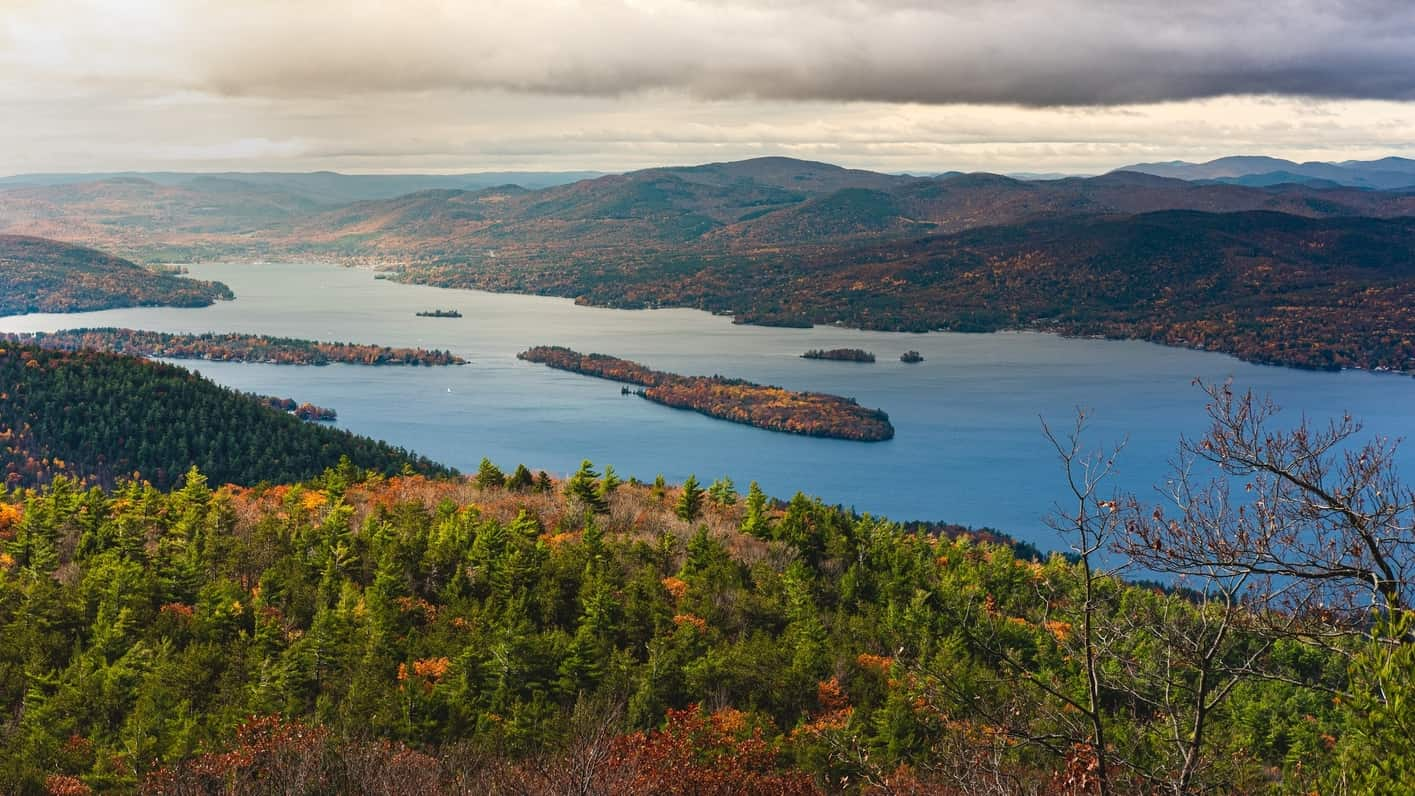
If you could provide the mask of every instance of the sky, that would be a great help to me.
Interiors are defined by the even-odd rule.
[[[1134,162],[1266,154],[1303,161],[1415,156],[1415,4],[1405,0],[724,0],[532,0],[460,2],[449,0],[0,0],[0,173],[126,170],[420,172],[609,170],[783,155],[898,172],[1096,173]]]

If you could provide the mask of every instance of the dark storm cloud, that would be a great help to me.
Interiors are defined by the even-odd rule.
[[[321,0],[237,3],[187,7],[185,40],[192,88],[242,96],[344,96],[363,93],[464,89],[613,97],[651,90],[668,90],[705,98],[1016,104],[1033,106],[1133,104],[1240,94],[1407,100],[1415,97],[1415,4],[1380,0],[1286,0],[1246,3],[1170,0],[1020,0],[927,3],[902,0],[851,0],[775,3],[698,0],[456,4],[419,0],[387,5],[334,3]]]

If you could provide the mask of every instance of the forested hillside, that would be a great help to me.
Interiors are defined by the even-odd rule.
[[[233,297],[229,289],[220,283],[195,280],[172,274],[152,271],[131,262],[91,249],[39,238],[0,234],[0,315],[40,312],[72,312],[134,306],[207,306],[216,301]]]
[[[1339,218],[1314,220],[1281,213],[1212,213],[1169,211],[1122,217],[1083,217],[1042,221],[828,251],[810,248],[773,250],[750,255],[671,255],[591,268],[537,267],[518,271],[501,266],[434,266],[420,270],[417,277],[440,284],[576,296],[586,303],[633,307],[675,305],[733,313],[738,321],[784,325],[839,322],[874,329],[982,331],[1020,328],[1132,338],[1225,351],[1251,361],[1316,368],[1358,367],[1408,371],[1415,366],[1415,223],[1408,219]]]
[[[408,467],[426,473],[446,473],[446,469],[399,449],[337,429],[316,426],[266,406],[262,400],[225,389],[185,369],[111,354],[89,352],[67,353],[11,345],[0,348],[0,470],[10,486],[44,483],[64,474],[88,483],[111,485],[120,478],[141,477],[163,487],[173,485],[194,464],[222,483],[252,484],[263,481],[295,481],[313,476],[346,456],[359,466],[390,474]]]
[[[58,479],[44,490],[0,490],[0,789],[41,792],[257,793],[273,786],[303,792],[681,794],[790,794],[1373,793],[1410,780],[1407,703],[1415,667],[1405,605],[1414,591],[1408,549],[1366,534],[1373,518],[1407,522],[1403,493],[1340,502],[1390,474],[1383,442],[1342,467],[1329,454],[1354,428],[1274,430],[1269,408],[1213,389],[1215,430],[1197,446],[1214,464],[1293,474],[1249,483],[1276,508],[1253,525],[1202,499],[1172,517],[1134,500],[1101,498],[1105,466],[1063,438],[1056,449],[1074,479],[1078,510],[1057,524],[1074,556],[1022,561],[1008,547],[911,531],[798,496],[783,504],[721,478],[710,486],[627,483],[588,462],[565,482],[484,463],[471,480],[365,474],[348,462],[296,486],[218,487],[193,470],[172,493],[133,481],[106,492]],[[1136,586],[1097,569],[1101,548],[1186,578],[1176,593]],[[1312,558],[1292,523],[1322,522],[1335,558]],[[1322,493],[1340,503],[1345,517],[1319,521],[1309,509]],[[1298,567],[1275,592],[1255,572]],[[1199,572],[1217,549],[1227,563]],[[1364,580],[1367,567],[1395,578]]]

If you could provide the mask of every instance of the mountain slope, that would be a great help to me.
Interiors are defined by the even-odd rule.
[[[194,464],[215,481],[244,484],[310,478],[347,456],[355,465],[386,473],[399,473],[406,466],[426,473],[445,473],[447,469],[391,446],[336,429],[310,424],[271,408],[255,398],[219,386],[183,368],[118,355],[92,352],[69,353],[7,344],[0,353],[0,473],[7,484],[31,485],[62,474],[105,485],[136,473],[160,486],[172,484]]]
[[[878,241],[852,247],[805,246],[749,253],[687,253],[590,268],[545,267],[512,271],[491,267],[430,268],[414,272],[418,279],[447,285],[573,296],[587,303],[617,306],[688,306],[736,314],[738,321],[792,325],[839,322],[871,329],[988,331],[1009,328],[1039,328],[1078,334],[1102,334],[1218,349],[1255,361],[1323,368],[1350,366],[1415,371],[1415,219],[1311,218],[1271,212],[1218,213],[1162,211],[1147,214],[1052,218],[900,241]]]
[[[233,298],[226,285],[151,271],[128,261],[88,248],[27,236],[0,235],[0,315],[40,312],[71,312],[133,306],[206,306],[217,300]]]

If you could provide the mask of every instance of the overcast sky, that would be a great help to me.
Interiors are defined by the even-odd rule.
[[[337,170],[344,171],[613,170],[780,154],[890,171],[1097,172],[1132,162],[1264,153],[1306,161],[1415,155],[1415,4],[1404,0],[994,0],[581,0],[500,2],[308,0],[0,0],[0,172],[125,170]]]

